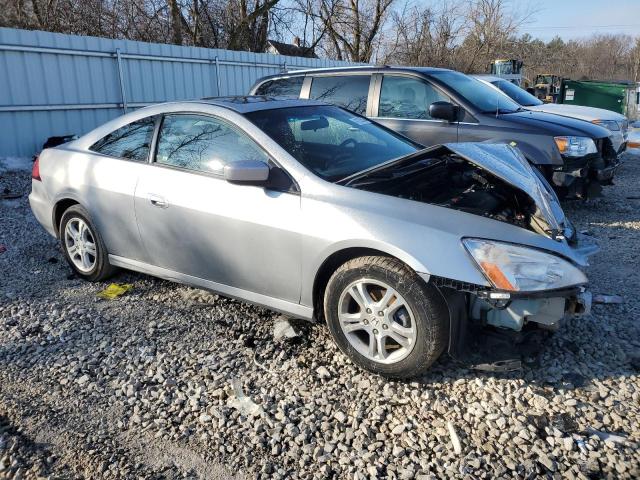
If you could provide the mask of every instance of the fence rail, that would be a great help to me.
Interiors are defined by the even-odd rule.
[[[82,134],[112,118],[133,109],[164,101],[193,99],[202,97],[244,94],[259,77],[275,73],[302,69],[350,65],[345,62],[254,53],[77,36],[35,31],[0,28],[0,156],[27,156],[35,153],[47,137],[55,135]]]

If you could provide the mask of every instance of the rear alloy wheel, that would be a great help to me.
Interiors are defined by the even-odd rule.
[[[62,217],[60,225],[60,241],[67,261],[74,271],[81,277],[90,281],[99,281],[105,279],[113,273],[114,269],[108,262],[108,255],[101,238],[90,219],[88,212],[79,205],[74,205],[65,211]]]
[[[83,219],[77,217],[73,217],[67,221],[64,232],[64,244],[70,259],[75,266],[77,270],[83,273],[89,273],[94,269],[97,261],[97,250],[93,234]]]
[[[448,339],[448,311],[445,301],[435,287],[428,285],[413,271],[397,259],[378,256],[356,258],[345,263],[333,275],[328,283],[325,295],[325,314],[329,328],[338,346],[353,362],[370,371],[392,377],[412,377],[424,373],[443,351]]]

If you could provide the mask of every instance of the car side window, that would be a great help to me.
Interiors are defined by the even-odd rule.
[[[152,116],[135,121],[116,130],[107,135],[89,147],[91,151],[114,157],[144,162],[147,162],[151,142],[153,135],[156,116]]]
[[[255,93],[257,95],[278,96],[295,98],[299,98],[304,78],[302,75],[297,77],[284,78],[269,80],[261,84],[257,89]]]
[[[370,75],[344,75],[342,76],[334,76],[314,77],[311,84],[310,97],[312,99],[320,100],[340,106],[359,114],[364,115],[366,111],[370,80]]]
[[[382,82],[378,112],[379,117],[401,118],[414,119],[431,119],[429,112],[429,106],[436,101],[452,101],[449,97],[439,92],[434,86],[423,80],[416,78],[401,76],[396,76],[384,75]]]
[[[258,160],[268,164],[270,159],[251,139],[224,121],[212,117],[189,114],[174,114],[165,116],[162,122],[157,143],[156,162],[160,164],[178,167],[196,171],[221,175],[225,164],[245,160]]]

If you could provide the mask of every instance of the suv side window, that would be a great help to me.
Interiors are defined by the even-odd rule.
[[[313,77],[310,92],[310,98],[325,101],[345,108],[359,114],[364,115],[366,111],[367,101],[369,91],[370,75],[344,75],[342,76],[329,76]]]
[[[378,117],[417,119],[431,119],[428,111],[431,104],[437,101],[452,101],[449,97],[440,93],[434,86],[421,79],[403,76],[398,76],[384,75],[382,82],[378,112]]]
[[[304,80],[304,76],[296,76],[298,77],[281,78],[267,81],[261,84],[256,90],[255,95],[281,96],[286,97],[299,98],[302,85]]]
[[[269,160],[266,154],[249,138],[224,121],[211,117],[193,114],[173,114],[164,116],[157,143],[156,162],[160,164],[178,167],[196,171],[221,175],[225,164],[232,162],[244,160],[259,160],[268,164]]]
[[[147,162],[150,145],[154,130],[154,126],[156,117],[153,116],[135,121],[116,130],[107,135],[89,147],[89,149],[95,152],[114,157],[144,162]]]

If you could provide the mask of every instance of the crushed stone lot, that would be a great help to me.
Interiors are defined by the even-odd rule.
[[[38,224],[28,208],[29,174],[24,171],[0,172],[0,191],[23,193],[19,199],[0,199],[0,259],[0,478],[350,478],[640,478],[640,191],[640,157],[628,156],[612,187],[605,187],[604,198],[564,205],[578,229],[592,233],[602,246],[588,271],[593,293],[621,296],[622,303],[595,304],[591,315],[571,321],[545,343],[542,353],[515,373],[484,373],[465,368],[444,355],[425,377],[406,382],[390,381],[357,369],[336,349],[325,326],[292,321],[296,333],[274,341],[273,331],[279,315],[264,309],[140,274],[121,272],[108,282],[90,284],[73,277],[56,243]],[[101,300],[95,295],[113,281],[132,284],[134,289],[113,300]]]

